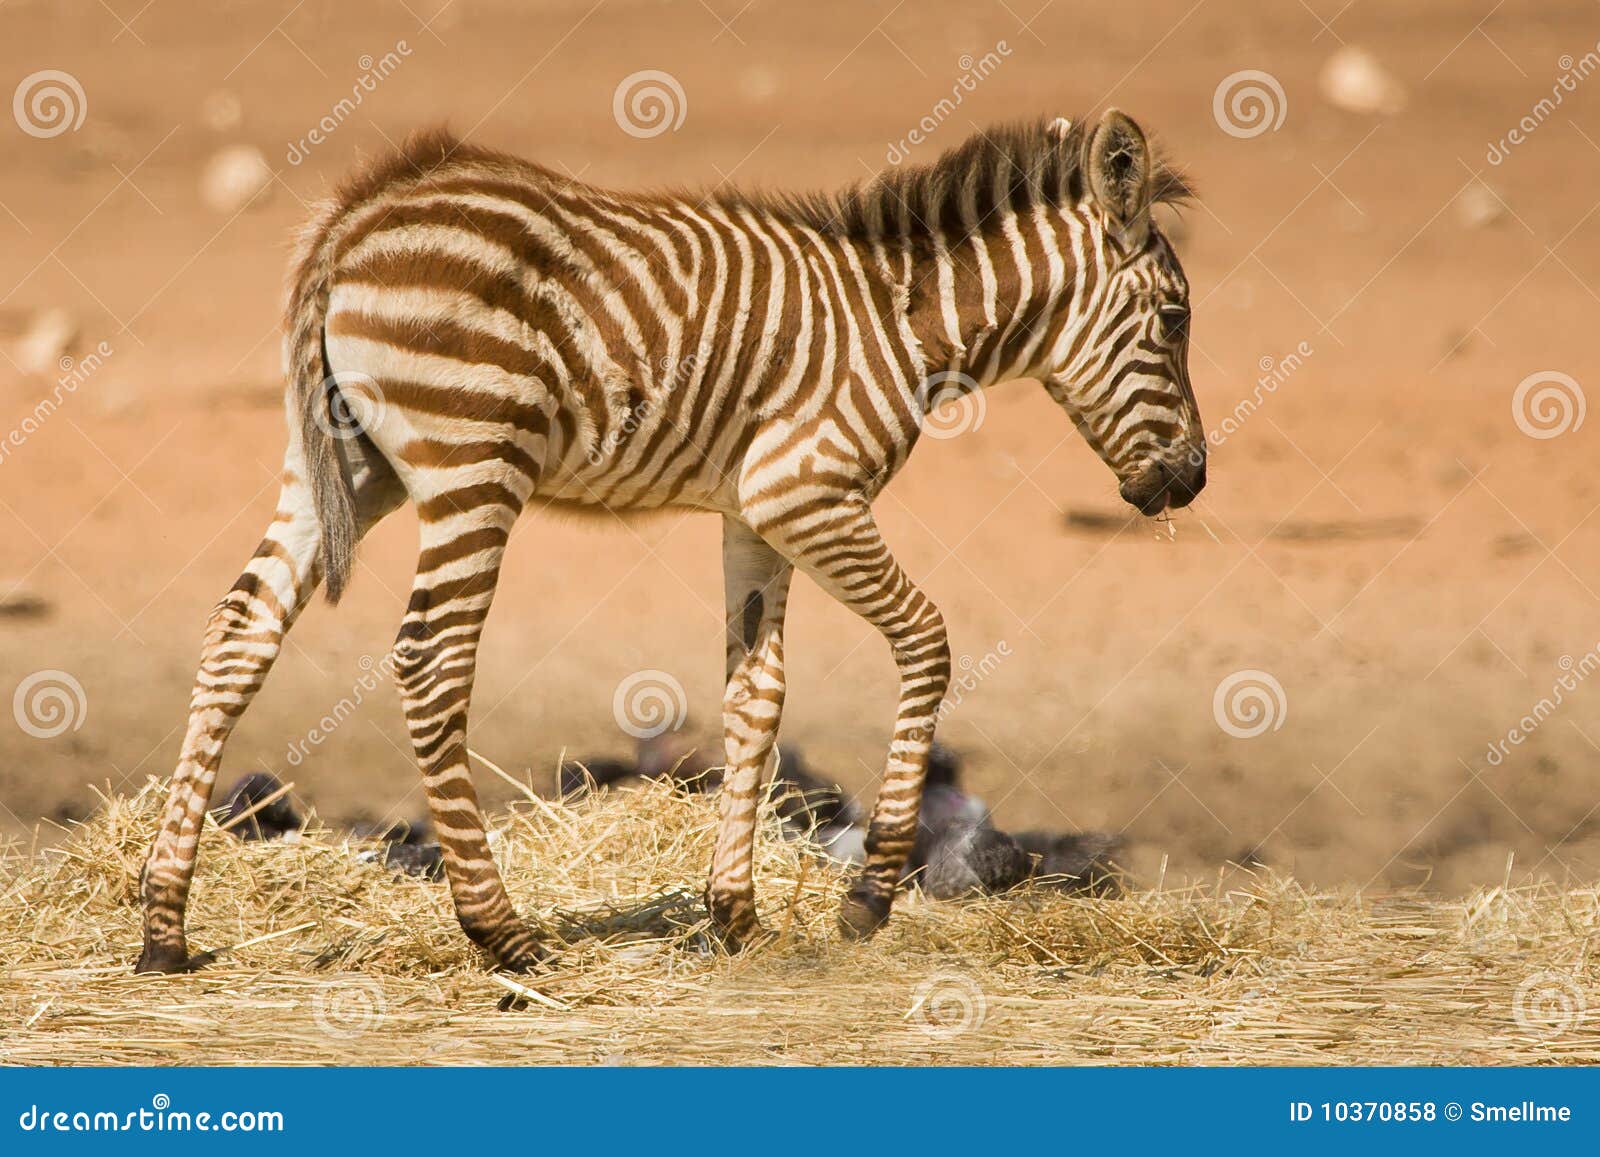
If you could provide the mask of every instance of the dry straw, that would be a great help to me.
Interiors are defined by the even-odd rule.
[[[526,978],[494,975],[456,928],[447,889],[356,858],[362,847],[314,826],[293,842],[247,843],[208,829],[189,922],[194,948],[222,950],[220,962],[193,977],[135,977],[138,871],[159,806],[158,786],[106,800],[95,817],[31,851],[14,851],[0,868],[5,970],[0,985],[0,1064],[674,1063],[1077,1064],[1567,1063],[1600,1061],[1600,891],[1554,887],[1500,888],[1464,900],[1309,894],[1284,878],[1241,874],[1206,889],[1133,891],[1116,900],[1074,898],[1042,888],[958,904],[904,897],[886,929],[869,945],[841,943],[832,924],[842,886],[840,870],[807,846],[764,831],[757,868],[770,941],[736,958],[719,953],[697,898],[715,827],[713,803],[657,783],[599,795],[572,808],[529,797],[495,820],[493,840],[513,899],[564,948],[547,972]]]

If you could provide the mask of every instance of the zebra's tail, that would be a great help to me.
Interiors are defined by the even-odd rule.
[[[286,316],[286,347],[290,381],[287,402],[292,437],[299,436],[316,515],[321,529],[320,555],[328,600],[336,604],[348,583],[357,537],[357,520],[353,486],[337,433],[350,423],[337,421],[334,409],[347,410],[327,362],[324,329],[333,277],[335,247],[330,237],[332,212],[310,230],[295,273]]]

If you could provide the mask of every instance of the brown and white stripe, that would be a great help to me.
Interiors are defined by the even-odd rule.
[[[1118,477],[1124,498],[1148,514],[1190,501],[1204,483],[1205,444],[1187,373],[1188,288],[1171,246],[1149,219],[1153,202],[1180,200],[1186,187],[1127,116],[1110,111],[1090,130],[1058,120],[983,133],[930,165],[892,172],[867,185],[825,198],[613,194],[441,135],[425,135],[348,184],[311,230],[294,278],[287,320],[289,440],[278,510],[261,546],[212,616],[171,795],[144,873],[144,971],[192,968],[182,925],[198,837],[226,738],[265,677],[293,620],[322,581],[334,600],[346,589],[356,543],[373,524],[409,498],[421,516],[421,559],[393,662],[459,916],[466,933],[508,968],[528,968],[543,952],[511,906],[488,845],[467,766],[467,715],[480,636],[511,527],[527,506],[703,509],[723,516],[727,620],[726,769],[707,904],[732,944],[758,933],[751,868],[758,788],[774,747],[784,696],[782,619],[795,567],[885,635],[900,673],[900,706],[862,870],[840,917],[847,934],[867,935],[885,919],[915,832],[926,758],[951,666],[943,620],[881,540],[870,505],[915,446],[930,399],[929,384],[1039,378]]]

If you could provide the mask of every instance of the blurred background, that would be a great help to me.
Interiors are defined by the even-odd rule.
[[[1600,868],[1600,533],[1595,419],[1585,422],[1585,389],[1600,383],[1600,10],[1588,0],[1303,0],[1299,3],[825,0],[801,5],[759,0],[361,0],[347,3],[12,0],[0,8],[0,88],[14,95],[0,132],[0,695],[0,829],[17,837],[172,770],[206,614],[239,572],[272,513],[283,441],[277,324],[289,245],[309,206],[353,166],[430,123],[611,187],[832,187],[936,156],[988,123],[1126,109],[1196,174],[1202,198],[1172,225],[1194,291],[1192,374],[1213,442],[1210,489],[1169,527],[1126,519],[1110,476],[1032,382],[996,388],[928,440],[877,506],[888,541],[945,612],[962,676],[942,732],[1003,826],[1125,831],[1144,875],[1199,876],[1251,855],[1312,882],[1458,890],[1531,874],[1592,879]],[[549,786],[559,757],[627,752],[612,701],[634,672],[664,671],[682,688],[691,742],[715,734],[723,663],[718,519],[678,513],[635,524],[529,517],[515,536],[479,668],[474,747]],[[415,559],[415,519],[406,511],[369,537],[344,604],[310,608],[229,750],[220,783],[270,769],[331,819],[420,815],[422,799],[393,693],[371,674],[398,626]],[[883,642],[801,580],[791,604],[786,740],[851,789],[871,790],[890,730],[896,682]]]

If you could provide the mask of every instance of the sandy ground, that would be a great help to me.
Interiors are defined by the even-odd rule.
[[[1307,882],[1465,890],[1528,872],[1591,882],[1600,868],[1600,691],[1584,682],[1600,635],[1597,421],[1529,437],[1512,412],[1519,382],[1554,371],[1592,388],[1600,258],[1600,94],[1582,79],[1498,165],[1487,156],[1600,36],[1592,4],[1564,2],[1252,5],[1131,0],[1123,4],[649,2],[252,4],[11,3],[0,10],[0,77],[8,87],[45,68],[74,76],[88,106],[80,127],[48,138],[0,127],[0,698],[40,671],[67,671],[84,691],[67,731],[41,739],[0,714],[0,815],[8,832],[84,808],[96,784],[128,789],[172,769],[204,616],[233,580],[271,514],[282,441],[276,322],[288,239],[313,200],[359,158],[432,121],[609,185],[833,186],[871,173],[988,53],[999,62],[911,152],[925,159],[990,121],[1114,105],[1142,118],[1200,178],[1181,249],[1194,292],[1193,378],[1216,445],[1209,489],[1169,542],[1154,526],[1121,524],[1112,480],[1032,383],[993,390],[977,430],[926,445],[878,505],[887,538],[946,613],[957,652],[986,667],[942,729],[1005,826],[1125,829],[1145,875],[1203,875],[1250,850]],[[623,751],[611,696],[630,672],[660,668],[682,682],[696,734],[716,721],[722,658],[716,519],[671,515],[643,524],[530,522],[515,539],[482,659],[473,744],[503,764],[548,777],[560,753]],[[420,813],[421,797],[392,694],[379,689],[298,767],[286,752],[361,681],[394,636],[414,559],[415,521],[400,513],[366,542],[354,589],[340,608],[313,607],[231,747],[222,782],[261,767],[287,774],[326,817]],[[852,788],[870,789],[889,730],[895,681],[881,642],[800,583],[789,629],[791,687],[784,736]],[[1396,112],[1350,113],[1323,99],[1317,74],[1343,43],[1369,46],[1406,92]],[[618,128],[612,98],[624,76],[665,70],[681,85],[686,114],[677,130],[642,139]],[[207,207],[199,174],[219,148],[256,146],[274,171],[267,192],[237,214]],[[1266,71],[1282,90],[1279,127],[1250,137],[1224,131],[1213,111],[1217,86],[1240,70]],[[1218,726],[1214,695],[1237,671],[1266,671],[1283,690],[1264,733],[1241,739]],[[31,417],[64,375],[54,346],[24,340],[47,310],[65,310],[80,382],[42,422]],[[399,62],[320,145],[305,138],[387,53]],[[1488,751],[1566,675],[1564,701],[1498,762]]]

